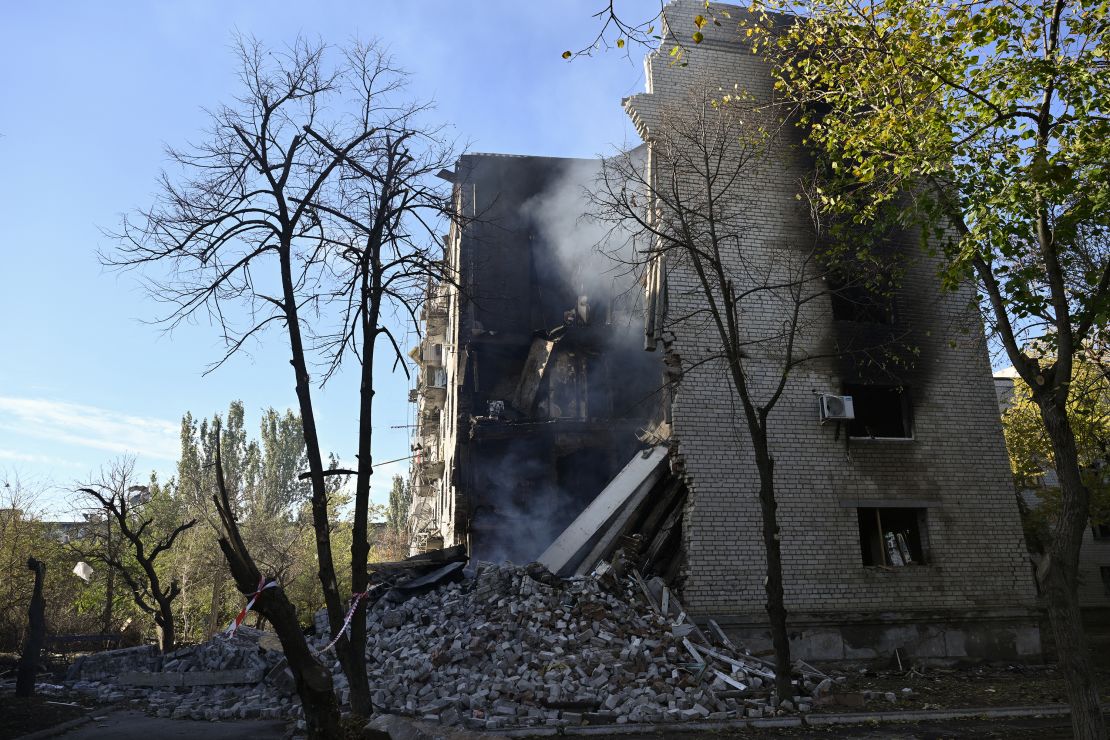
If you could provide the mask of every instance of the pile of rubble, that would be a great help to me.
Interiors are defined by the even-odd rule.
[[[182,648],[162,657],[153,645],[91,654],[77,659],[67,672],[66,683],[74,691],[104,704],[129,700],[145,706],[150,713],[160,717],[206,720],[249,718],[296,718],[302,715],[291,675],[286,667],[282,653],[267,646],[268,633],[241,626],[233,637],[219,636],[204,644]]]
[[[376,710],[477,729],[494,729],[521,726],[652,722],[768,716],[792,710],[807,711],[816,697],[830,692],[835,680],[805,665],[799,695],[780,702],[772,693],[774,674],[767,661],[737,650],[717,627],[713,641],[687,619],[679,604],[660,582],[648,586],[634,572],[621,579],[606,565],[593,575],[561,580],[539,566],[479,564],[474,579],[454,582],[396,603],[399,597],[381,599],[368,613],[367,661],[373,702]],[[347,697],[346,681],[336,666],[335,680],[342,699]]]
[[[618,559],[613,567],[603,562],[592,574],[561,579],[537,564],[522,567],[479,562],[474,575],[464,576],[465,555],[381,565],[379,585],[367,614],[367,665],[375,710],[470,729],[730,719],[808,710],[840,682],[799,661],[794,667],[802,677],[793,696],[780,700],[773,692],[773,664],[735,647],[712,620],[704,631],[690,621],[683,608],[659,578],[646,582]],[[77,660],[67,677],[70,687],[105,703],[130,699],[157,716],[213,720],[255,717],[300,719],[303,715],[290,673],[273,635],[242,627],[234,637],[225,636],[160,657],[150,646],[95,654]],[[319,613],[310,646],[334,665],[335,689],[342,704],[348,704],[349,686],[329,645],[326,613]]]

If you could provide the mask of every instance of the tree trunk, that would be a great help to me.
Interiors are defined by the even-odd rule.
[[[224,582],[224,573],[222,569],[218,568],[214,568],[212,587],[210,602],[210,609],[207,628],[207,633],[208,637],[214,636],[221,626],[220,617],[220,611],[223,582]]]
[[[28,612],[28,631],[18,670],[15,694],[18,697],[29,697],[33,695],[35,680],[46,636],[45,605],[43,594],[43,583],[45,575],[45,563],[29,557],[27,567],[35,572],[33,593]]]
[[[219,433],[217,428],[216,477],[219,494],[213,497],[222,521],[223,535],[218,541],[236,585],[243,595],[251,594],[260,589],[252,607],[271,622],[280,641],[301,702],[309,738],[324,740],[340,737],[339,712],[330,670],[312,655],[300,626],[296,610],[281,586],[275,582],[272,588],[263,588],[265,582],[244,544],[227,495],[219,449]]]
[[[172,611],[170,602],[160,602],[158,603],[159,613],[155,619],[159,646],[159,650],[163,655],[173,651],[175,646],[175,629]]]
[[[1087,638],[1083,628],[1078,598],[1078,565],[1081,542],[1089,517],[1089,493],[1082,481],[1074,435],[1063,401],[1058,392],[1046,391],[1034,395],[1053,447],[1056,471],[1060,481],[1062,506],[1048,548],[1047,565],[1040,574],[1041,586],[1048,598],[1048,611],[1060,668],[1064,676],[1074,736],[1082,740],[1101,740],[1106,737],[1106,726],[1100,705],[1098,688],[1095,682]]]
[[[752,431],[757,467],[760,479],[759,499],[762,517],[762,530],[767,563],[765,590],[767,598],[766,607],[770,624],[775,659],[776,691],[780,700],[793,700],[794,692],[791,674],[790,644],[787,629],[787,613],[784,602],[784,589],[779,530],[777,523],[777,505],[774,486],[774,461],[768,451],[766,430]]]
[[[366,592],[368,585],[367,561],[369,556],[368,515],[372,470],[372,414],[374,391],[373,369],[377,316],[377,304],[372,302],[363,326],[363,354],[361,372],[359,424],[359,445],[351,552],[352,556],[352,592],[357,593]],[[352,670],[348,674],[351,711],[367,718],[374,712],[366,669],[366,625],[365,621],[366,599],[360,599],[351,621],[348,660]]]
[[[322,457],[314,414],[309,375],[299,320],[299,315],[291,263],[292,235],[287,233],[282,236],[283,242],[280,251],[282,285],[288,335],[290,343],[291,361],[295,374],[295,387],[301,419],[312,490],[311,505],[317,556],[318,576],[322,587],[331,635],[339,635],[342,629],[345,613],[339,591],[331,546],[327,491],[325,485]],[[336,654],[350,686],[354,686],[357,680],[355,668],[351,664],[352,651],[346,638],[341,636],[336,645]]]
[[[296,689],[301,700],[308,736],[325,740],[342,737],[339,719],[339,709],[333,686],[330,669],[323,665],[312,656],[300,627],[295,608],[289,601],[283,589],[279,588],[267,590],[259,599],[262,603],[261,609],[256,601],[256,607],[271,624],[278,636],[291,672],[294,677]]]
[[[104,609],[102,615],[102,632],[106,634],[113,632],[114,585],[115,579],[115,570],[110,567],[107,569],[106,584],[106,596]],[[107,528],[106,547],[109,555],[114,555],[112,548],[111,529],[111,516],[106,512],[105,517]]]
[[[279,585],[261,592],[255,601],[253,609],[263,615],[273,627],[279,639],[302,705],[308,738],[326,740],[342,737],[339,720],[339,711],[330,670],[313,656],[309,649],[298,619],[296,609],[289,600],[283,588]],[[225,537],[220,537],[219,542],[237,585],[246,598],[257,588],[257,570],[252,562],[245,561]]]

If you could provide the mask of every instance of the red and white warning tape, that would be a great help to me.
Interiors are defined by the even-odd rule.
[[[261,575],[257,589],[250,598],[245,606],[233,620],[225,634],[229,636],[233,636],[238,628],[246,617],[247,612],[251,609],[259,595],[266,589],[273,588],[278,585],[276,581],[265,582],[265,577]]]
[[[335,637],[329,644],[317,651],[313,651],[313,655],[319,655],[325,652],[334,646],[343,635],[349,632],[350,623],[360,600],[368,596],[370,592],[368,591],[354,594],[351,606],[347,613],[342,627]]]

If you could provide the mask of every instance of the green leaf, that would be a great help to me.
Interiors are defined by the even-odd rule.
[[[568,50],[563,52],[561,56],[562,56],[563,59],[570,59],[572,56],[572,52]]]
[[[695,44],[699,44],[704,40],[704,35],[699,30],[692,35],[693,40]]]
[[[617,48],[623,48],[625,45],[625,41],[623,38],[619,38],[618,40],[617,38],[616,44]]]
[[[707,19],[701,15],[697,15],[694,19],[694,23],[697,28],[700,29],[707,23]]]

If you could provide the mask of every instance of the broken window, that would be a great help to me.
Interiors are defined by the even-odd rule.
[[[926,533],[926,509],[902,507],[857,508],[862,561],[864,566],[880,566],[899,567],[928,564]]]
[[[892,284],[889,280],[867,281],[845,279],[831,273],[827,278],[829,286],[834,319],[856,322],[887,324],[894,324],[894,308]]]
[[[842,393],[852,397],[855,417],[848,425],[848,436],[862,438],[912,438],[912,411],[909,389],[903,386],[845,385]]]
[[[1092,524],[1092,533],[1095,540],[1110,540],[1110,523]]]
[[[441,367],[434,367],[428,366],[424,368],[424,384],[429,387],[446,388],[446,370]]]
[[[548,365],[547,379],[548,383],[548,395],[545,406],[546,417],[556,419],[586,419],[588,415],[588,374],[586,357],[580,354],[565,352],[557,352]]]

